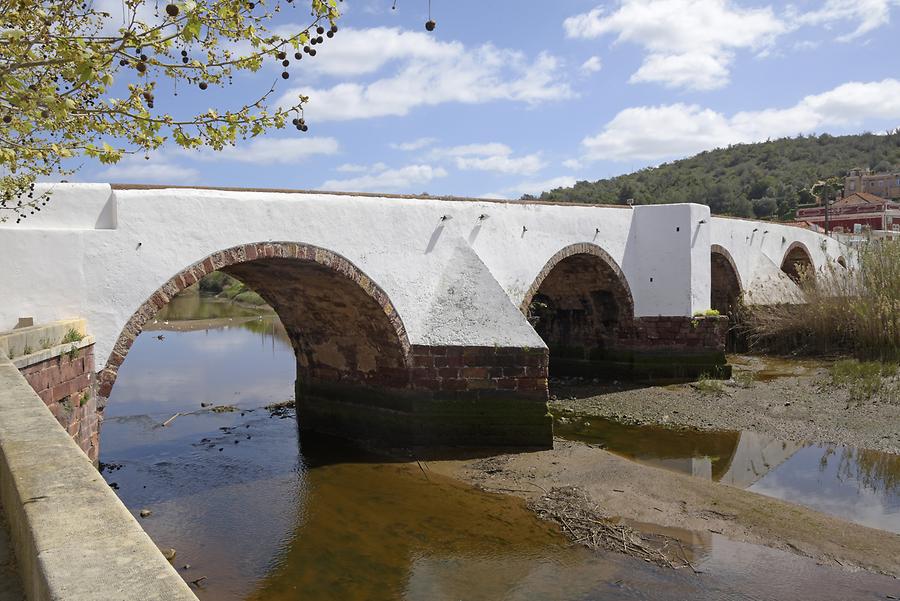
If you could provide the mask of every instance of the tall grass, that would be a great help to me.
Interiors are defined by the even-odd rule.
[[[744,308],[742,316],[742,327],[753,349],[774,352],[804,352],[812,354],[835,354],[850,355],[863,359],[900,361],[900,243],[888,241],[870,241],[859,247],[846,268],[836,265],[816,274],[802,272],[800,285],[804,302],[800,304]]]

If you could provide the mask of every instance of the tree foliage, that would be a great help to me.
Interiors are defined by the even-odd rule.
[[[55,177],[71,173],[80,158],[93,158],[105,163],[115,163],[126,153],[147,153],[170,140],[183,148],[209,147],[215,150],[273,128],[283,128],[290,118],[298,130],[307,130],[301,114],[305,97],[299,96],[291,107],[269,106],[278,79],[289,77],[288,65],[316,54],[315,46],[336,34],[337,0],[115,0],[0,0],[2,9],[0,43],[0,221],[15,215],[18,220],[43,207],[48,197],[34,197],[34,181],[41,177]],[[218,106],[197,114],[171,114],[155,110],[156,93],[177,93],[177,86],[196,86],[202,90],[230,84],[236,71],[258,71],[268,58],[285,69],[273,84],[234,109]],[[272,20],[286,9],[295,9],[307,25],[286,32]]]
[[[689,202],[709,205],[713,213],[733,216],[788,219],[793,218],[796,206],[813,202],[815,195],[826,192],[833,198],[847,171],[857,167],[887,171],[900,168],[900,128],[885,135],[866,134],[837,137],[825,134],[782,139],[755,144],[743,144],[701,153],[690,158],[595,182],[580,181],[570,188],[560,188],[541,194],[541,200],[596,204],[623,204],[631,197],[636,204],[676,203]]]

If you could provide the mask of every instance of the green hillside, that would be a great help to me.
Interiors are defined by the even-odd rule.
[[[612,178],[594,182],[580,181],[570,188],[559,188],[541,194],[540,199],[580,203],[623,204],[631,197],[636,204],[693,202],[709,205],[713,213],[746,217],[792,219],[796,205],[810,202],[809,187],[819,180],[834,176],[843,176],[850,168],[867,167],[875,171],[888,171],[900,168],[900,128],[887,135],[866,134],[843,136],[824,135],[781,139],[753,144],[743,144],[701,153],[692,157]]]

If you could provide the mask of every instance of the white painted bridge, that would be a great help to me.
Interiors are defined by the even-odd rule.
[[[433,411],[436,419],[471,410],[439,403],[529,400],[542,407],[546,399],[547,355],[564,371],[602,365],[629,369],[646,357],[689,357],[684,363],[704,369],[724,363],[722,325],[698,323],[691,317],[714,306],[724,312],[741,296],[750,304],[789,302],[798,296],[792,277],[801,263],[819,271],[842,260],[843,249],[835,240],[798,227],[710,216],[707,206],[688,204],[611,207],[468,199],[270,190],[236,190],[92,184],[56,184],[48,207],[20,224],[0,224],[0,330],[13,328],[23,316],[38,323],[76,317],[84,318],[94,339],[101,396],[107,396],[135,335],[169,298],[213,269],[223,269],[253,287],[276,309],[294,341],[304,394],[351,403],[362,394],[379,398],[371,404],[402,414]],[[434,402],[427,411],[408,398],[426,393]],[[328,421],[342,411],[334,409],[309,418]]]

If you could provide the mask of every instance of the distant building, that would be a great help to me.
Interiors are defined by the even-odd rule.
[[[797,209],[796,221],[808,223],[834,232],[857,233],[863,230],[887,230],[900,231],[900,202],[894,201],[866,192],[851,192],[845,188],[845,196],[828,207],[828,227],[826,227],[824,206]]]
[[[900,200],[900,172],[890,173],[872,173],[868,170],[858,169],[853,169],[846,175],[844,183],[844,195],[848,196],[858,192],[872,194],[887,199]]]

